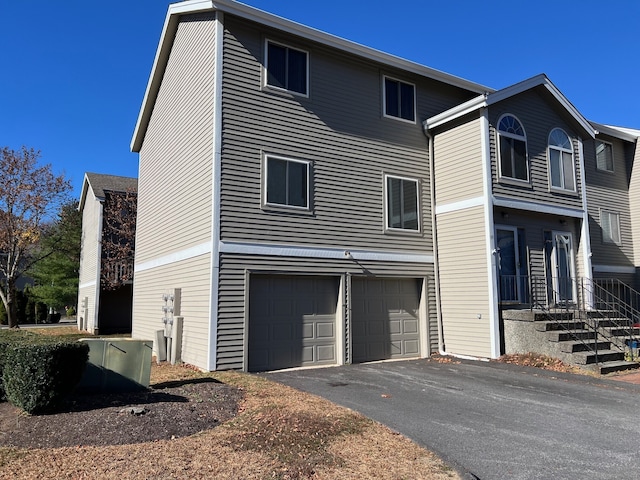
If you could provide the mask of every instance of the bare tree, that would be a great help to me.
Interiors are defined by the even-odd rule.
[[[70,183],[63,175],[57,176],[53,174],[51,164],[39,165],[40,152],[23,146],[20,150],[13,150],[8,147],[0,147],[0,297],[6,309],[9,327],[14,328],[18,326],[16,298],[16,282],[33,264],[49,253],[39,252],[34,248],[39,241],[45,227],[66,199],[71,187]]]
[[[125,192],[105,191],[105,198],[103,210],[103,216],[104,220],[102,238],[102,260],[101,279],[102,287],[108,290],[113,290],[133,280],[133,270],[135,247],[135,240],[137,205],[137,191],[131,190]]]

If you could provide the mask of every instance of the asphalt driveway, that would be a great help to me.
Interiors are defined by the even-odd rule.
[[[497,363],[462,361],[454,363],[415,360],[325,368],[275,372],[266,374],[271,379],[326,398],[333,402],[353,409],[398,431],[437,454],[464,473],[467,478],[492,479],[629,479],[640,477],[640,386],[625,383]]]

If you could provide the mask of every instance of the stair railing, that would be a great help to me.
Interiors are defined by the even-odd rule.
[[[541,312],[548,321],[554,321],[560,329],[567,333],[572,340],[581,343],[585,350],[594,354],[596,364],[600,363],[599,358],[598,346],[600,333],[596,325],[589,322],[583,317],[579,303],[573,299],[573,294],[567,299],[566,291],[561,292],[555,288],[562,283],[546,277],[530,276],[530,288],[531,308]],[[580,295],[579,283],[577,279],[563,278],[563,289],[570,287],[572,293],[577,291]],[[593,343],[588,343],[575,332],[577,324],[589,333],[593,333]]]

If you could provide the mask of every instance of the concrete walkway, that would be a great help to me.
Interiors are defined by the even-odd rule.
[[[269,378],[326,398],[334,402],[351,408],[398,431],[439,455],[470,478],[491,479],[631,479],[640,476],[640,386],[630,383],[579,375],[565,374],[499,363],[456,361],[446,363],[424,360],[414,360],[307,370],[285,371],[266,374]]]

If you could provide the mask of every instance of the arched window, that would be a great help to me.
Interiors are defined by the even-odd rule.
[[[529,172],[526,137],[524,129],[518,119],[512,115],[508,114],[502,116],[498,123],[498,139],[500,176],[529,182]]]
[[[550,180],[551,188],[575,191],[576,189],[573,149],[572,143],[568,135],[560,128],[554,128],[549,135],[548,150]]]

